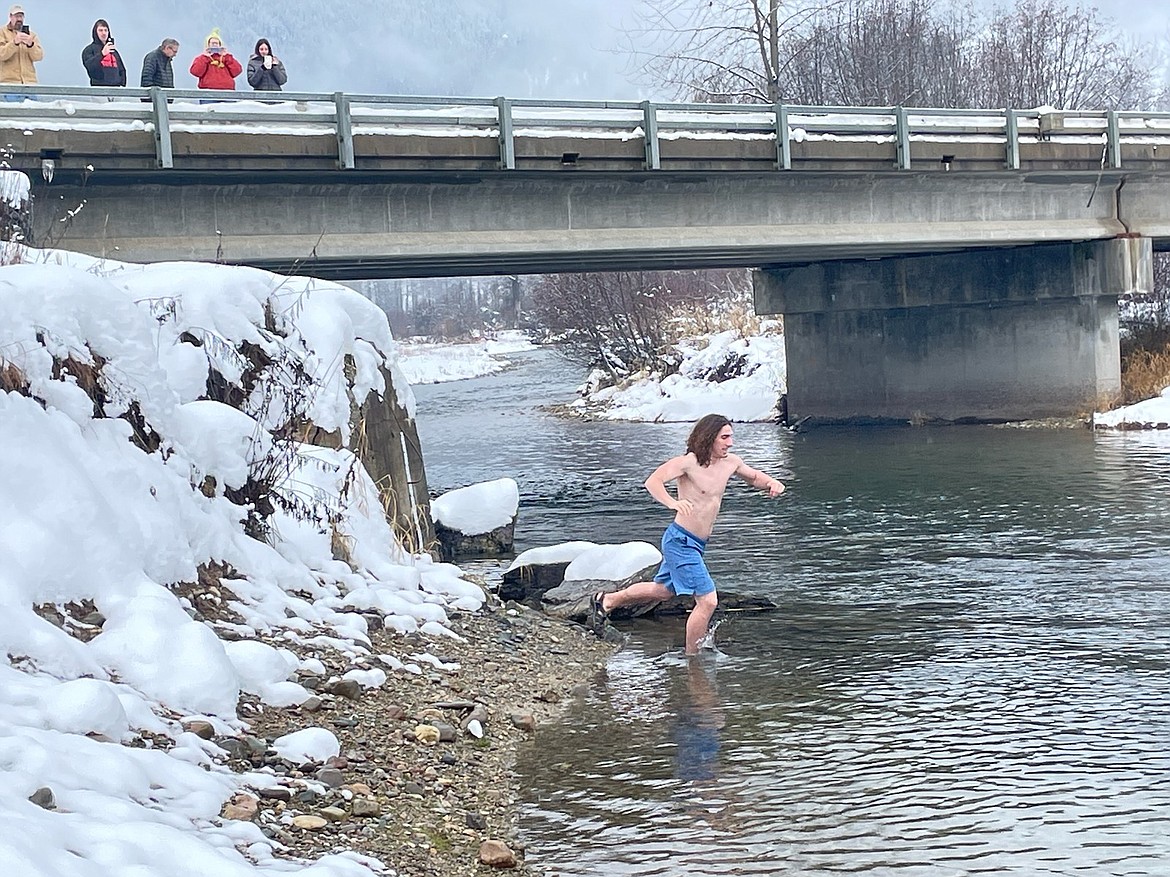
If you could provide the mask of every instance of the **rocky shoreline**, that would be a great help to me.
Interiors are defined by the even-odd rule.
[[[518,746],[539,739],[541,727],[556,720],[604,669],[615,648],[576,623],[553,619],[531,608],[490,596],[480,612],[451,614],[448,627],[460,637],[435,639],[384,631],[371,632],[371,654],[352,660],[334,650],[293,649],[324,664],[325,673],[300,672],[297,679],[316,694],[301,706],[282,709],[262,706],[254,699],[242,703],[240,715],[251,726],[248,737],[216,738],[238,770],[259,770],[271,778],[271,788],[246,789],[225,806],[223,817],[251,820],[286,849],[280,854],[306,861],[345,851],[378,859],[401,877],[450,877],[490,873],[500,868],[529,877],[542,873],[527,865],[517,833],[518,788],[512,769]],[[312,727],[329,729],[341,743],[340,755],[323,763],[295,764],[279,756],[270,745],[282,735]],[[355,669],[385,670],[388,679],[379,687],[366,688],[340,675]]]

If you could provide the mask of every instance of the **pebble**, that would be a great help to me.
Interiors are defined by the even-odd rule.
[[[201,739],[206,740],[211,740],[215,735],[215,731],[213,726],[210,722],[203,720],[190,720],[183,723],[182,727],[186,731],[194,734]]]
[[[351,807],[352,814],[356,817],[377,817],[381,815],[381,807],[377,802],[368,798],[360,797],[353,800]]]
[[[240,821],[254,821],[259,809],[259,799],[245,793],[236,793],[224,807],[222,814],[225,819]]]
[[[356,680],[350,679],[341,679],[328,685],[326,689],[329,693],[352,700],[360,700],[362,693],[362,689],[360,684]]]
[[[49,787],[40,787],[27,799],[34,804],[46,810],[56,810],[55,796]]]
[[[414,729],[414,735],[417,741],[426,745],[436,745],[440,740],[441,736],[441,732],[439,728],[433,725],[425,724],[419,724]]]
[[[523,731],[531,733],[535,731],[537,727],[535,717],[529,713],[514,713],[509,716],[513,726]]]
[[[320,816],[310,815],[300,815],[293,818],[291,823],[294,827],[309,831],[316,831],[321,829],[328,825],[328,821],[324,818]]]
[[[504,842],[497,840],[486,840],[480,845],[479,854],[479,862],[494,868],[507,869],[516,867],[517,862],[515,854]]]
[[[465,814],[465,821],[468,827],[480,831],[485,831],[487,828],[487,820],[481,813],[475,812],[469,812]]]
[[[331,767],[327,767],[321,769],[316,772],[315,776],[318,781],[330,788],[340,788],[344,783],[345,779],[342,771]]]
[[[344,809],[336,807],[326,807],[319,810],[320,815],[331,822],[339,822],[345,820],[347,815]]]

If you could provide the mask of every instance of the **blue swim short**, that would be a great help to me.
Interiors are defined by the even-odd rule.
[[[663,561],[653,581],[663,584],[675,594],[688,594],[700,596],[715,592],[716,586],[703,561],[706,540],[700,539],[676,523],[671,523],[664,533],[661,542]]]

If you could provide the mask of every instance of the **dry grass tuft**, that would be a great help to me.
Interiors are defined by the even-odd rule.
[[[1122,365],[1122,393],[1120,404],[1127,405],[1158,396],[1164,388],[1170,386],[1170,343],[1160,351],[1136,350],[1124,359]]]
[[[29,395],[29,383],[27,377],[19,367],[12,363],[0,359],[0,390],[16,393],[22,395]]]
[[[738,336],[746,338],[763,334],[763,320],[774,320],[774,318],[758,316],[750,299],[737,298],[733,300],[713,303],[695,303],[679,306],[670,322],[670,334],[672,342],[704,335],[711,335],[733,329]]]
[[[1165,387],[1170,386],[1170,323],[1157,322],[1134,328],[1121,341],[1121,370],[1122,392],[1117,404],[1127,405],[1158,396]]]

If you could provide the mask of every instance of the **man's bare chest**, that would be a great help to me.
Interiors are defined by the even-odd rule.
[[[722,463],[716,463],[710,466],[697,468],[687,473],[686,479],[691,492],[697,497],[720,497],[724,493],[728,481],[734,470],[733,466]]]

